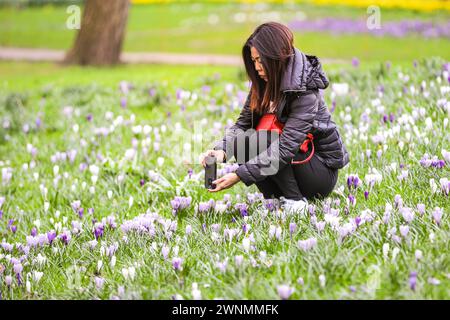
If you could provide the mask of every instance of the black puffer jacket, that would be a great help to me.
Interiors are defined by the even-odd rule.
[[[279,162],[278,171],[288,164],[299,151],[299,147],[306,137],[307,133],[313,133],[314,139],[315,153],[318,159],[330,167],[340,169],[349,163],[349,155],[343,143],[335,123],[331,118],[331,114],[318,90],[328,88],[329,82],[317,57],[306,55],[295,47],[295,54],[290,58],[281,82],[282,100],[277,112],[277,119],[284,124],[283,132],[279,137],[278,143],[272,143],[269,148],[238,168],[236,173],[247,186],[265,179],[268,175],[262,169],[274,159],[275,154]],[[251,129],[255,129],[262,115],[250,110],[249,104],[250,98],[250,92],[244,106],[235,124],[226,130],[225,136],[213,149],[218,150],[227,150],[227,143],[231,143],[238,133]]]

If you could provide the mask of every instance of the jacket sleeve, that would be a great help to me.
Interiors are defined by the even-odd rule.
[[[314,93],[310,93],[303,95],[295,95],[290,103],[290,108],[287,120],[285,124],[282,132],[278,139],[272,142],[269,147],[258,155],[239,167],[236,171],[242,182],[249,186],[254,183],[264,180],[267,176],[274,175],[291,161],[297,152],[302,142],[305,140],[307,133],[311,132],[318,108],[318,94]],[[271,164],[271,170],[267,169],[269,164]]]
[[[218,141],[215,145],[213,149],[216,150],[223,150],[227,153],[227,147],[232,148],[234,139],[240,132],[248,130],[252,127],[252,112],[250,108],[250,97],[251,93],[250,91],[247,97],[243,108],[237,120],[234,125],[229,128],[225,130],[225,135],[222,140]],[[228,156],[232,153],[228,152],[224,161],[225,162],[232,157]]]

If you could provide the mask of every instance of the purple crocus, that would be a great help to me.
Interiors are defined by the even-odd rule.
[[[170,201],[172,207],[172,211],[173,215],[177,215],[179,211],[180,211],[186,208],[191,204],[192,198],[191,196],[185,197],[179,196],[175,196],[175,198],[174,199]]]
[[[356,203],[356,199],[354,195],[350,194],[348,196],[349,203],[354,206]]]
[[[31,233],[30,231],[31,236],[35,237],[37,234],[37,230],[34,226],[31,230]]]
[[[50,231],[48,232],[47,233],[47,238],[50,245],[51,245],[54,240],[55,239],[57,235],[55,231]]]
[[[287,285],[280,285],[276,287],[278,288],[277,289],[279,297],[283,300],[285,300],[289,299],[289,298],[295,290],[295,289]]]
[[[386,69],[389,71],[391,67],[391,62],[389,61],[387,61],[385,65],[386,65]]]
[[[181,266],[183,259],[178,257],[174,257],[172,260],[172,265],[175,270],[182,270],[182,266]]]
[[[361,181],[357,175],[349,175],[347,178],[347,185],[349,189],[353,188],[356,189],[361,183]]]
[[[364,191],[364,196],[367,201],[369,196],[369,191],[365,190],[367,191]]]
[[[317,241],[316,238],[313,237],[305,240],[299,240],[298,242],[298,246],[301,250],[306,251],[310,250],[311,249],[317,245]]]
[[[425,212],[425,204],[419,203],[418,205],[417,203],[417,207],[416,205],[418,211],[421,216],[423,216],[423,215]]]
[[[435,222],[438,226],[440,226],[441,220],[443,214],[443,210],[441,208],[437,207],[435,207],[434,211],[432,213],[433,218]]]
[[[67,243],[69,243],[71,239],[71,235],[69,231],[63,231],[59,236],[59,237],[64,244],[67,245],[69,244]]]
[[[13,268],[14,272],[16,275],[18,281],[19,287],[22,283],[21,278],[21,272],[23,271],[23,267],[21,263],[17,263],[15,264],[14,264]]]
[[[239,210],[242,217],[248,216],[248,212],[247,208],[248,210],[247,204],[243,203],[238,203],[234,206],[236,207],[234,208]]]
[[[11,286],[13,278],[9,275],[5,277],[5,283],[8,287],[9,289]]]
[[[269,200],[265,201],[265,208],[269,210],[270,211],[274,211],[276,208],[274,203],[272,199],[267,199]]]
[[[411,272],[409,276],[409,285],[411,290],[415,291],[417,282],[417,272]]]
[[[353,67],[358,67],[360,63],[359,59],[357,57],[353,57],[352,59],[352,63]]]
[[[95,223],[94,228],[94,235],[97,241],[101,236],[102,238],[104,231],[104,225],[101,223]]]
[[[315,216],[316,206],[313,204],[309,204],[308,206],[308,210],[311,216]]]
[[[399,227],[400,233],[404,238],[406,238],[408,234],[410,229],[409,226],[405,225],[402,225]]]
[[[144,179],[140,179],[140,185],[141,187],[145,185],[145,180]]]
[[[200,202],[197,207],[197,212],[202,213],[203,213],[207,212],[210,208],[210,203],[208,202]]]
[[[401,196],[397,194],[396,196],[395,194],[394,200],[395,208],[401,208],[403,205],[403,200]]]
[[[297,228],[297,224],[295,223],[290,223],[289,225],[289,229],[291,237],[292,237],[292,234],[295,233],[295,232]]]
[[[356,226],[359,226],[361,222],[361,218],[362,217],[359,216],[355,217],[355,222]]]
[[[120,101],[120,104],[122,108],[126,108],[127,104],[127,99],[126,97],[122,97]]]

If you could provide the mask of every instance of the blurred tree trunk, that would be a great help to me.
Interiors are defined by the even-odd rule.
[[[80,29],[78,33],[74,44],[71,50],[67,52],[65,59],[66,63],[86,65],[112,65],[120,62],[120,55],[124,37],[128,14],[129,0],[115,0],[111,1],[99,0],[86,0]]]

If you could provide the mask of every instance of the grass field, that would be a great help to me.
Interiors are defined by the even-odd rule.
[[[297,299],[447,299],[450,277],[448,251],[450,206],[446,179],[450,178],[448,119],[450,114],[448,73],[443,72],[445,60],[427,59],[416,66],[393,64],[390,70],[374,64],[365,68],[326,66],[332,83],[348,83],[349,91],[340,96],[337,89],[329,88],[324,92],[328,106],[332,106],[332,91],[336,105],[333,117],[339,127],[350,154],[351,163],[339,172],[339,180],[334,193],[325,201],[311,202],[307,215],[290,215],[264,207],[255,186],[247,188],[241,183],[223,193],[210,194],[203,187],[202,167],[194,162],[179,164],[186,154],[178,152],[186,142],[196,145],[190,136],[194,123],[203,126],[200,151],[222,137],[225,125],[237,117],[247,89],[236,68],[164,66],[121,66],[115,69],[65,68],[49,64],[0,63],[0,165],[2,172],[0,187],[0,291],[2,299],[170,299],[174,298],[277,299],[281,297]],[[187,207],[176,212],[177,196],[189,197]],[[346,177],[358,175],[360,182],[348,187]],[[222,173],[236,168],[228,164],[220,167]]]
[[[359,18],[364,19],[367,15],[366,10],[346,7],[315,7],[308,5],[270,5],[266,7],[234,4],[174,4],[169,6],[161,5],[131,6],[124,51],[146,51],[233,54],[240,55],[241,48],[245,40],[259,23],[278,16],[285,24],[297,18],[306,18],[310,19],[325,17]],[[380,38],[367,35],[334,35],[326,33],[310,32],[301,33],[295,32],[296,45],[304,51],[322,57],[340,59],[349,59],[356,57],[366,62],[390,60],[394,62],[407,61],[411,63],[413,60],[437,55],[450,59],[450,39],[424,39],[418,36],[407,36],[403,38],[384,37]],[[10,8],[0,8],[0,46],[36,47],[58,49],[69,49],[75,35],[75,31],[66,29],[65,23],[67,18],[66,7],[45,6],[21,10]],[[414,11],[382,10],[380,22],[395,21],[402,19],[419,19],[427,21],[448,21],[449,16],[447,12],[419,13]],[[238,13],[244,13],[251,18],[241,23],[235,22],[234,15]],[[208,21],[217,21],[213,25]]]

